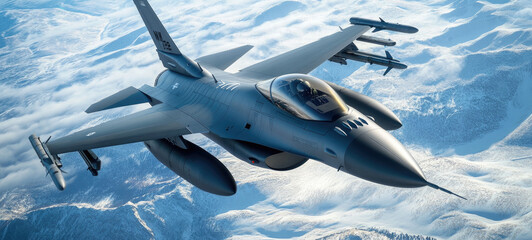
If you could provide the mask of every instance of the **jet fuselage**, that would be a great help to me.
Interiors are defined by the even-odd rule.
[[[188,78],[170,71],[162,72],[156,81],[156,87],[174,95],[182,110],[208,129],[206,136],[223,146],[234,155],[251,164],[264,167],[269,167],[255,157],[246,155],[230,147],[232,141],[250,143],[320,161],[335,168],[377,183],[401,187],[417,187],[426,185],[426,181],[420,168],[405,148],[391,135],[369,118],[350,106],[346,112],[332,121],[316,121],[300,119],[276,106],[257,90],[256,81],[239,78],[225,72],[213,70],[212,74],[199,79]]]

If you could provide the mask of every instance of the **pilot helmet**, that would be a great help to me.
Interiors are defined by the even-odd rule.
[[[311,88],[311,86],[309,82],[307,81],[300,81],[300,83],[298,83],[296,87],[298,92],[301,93],[306,93],[310,92]]]

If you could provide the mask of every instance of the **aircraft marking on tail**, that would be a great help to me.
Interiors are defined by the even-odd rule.
[[[133,0],[156,47],[160,59],[165,67],[174,72],[195,78],[200,78],[206,75],[211,75],[204,73],[204,71],[198,63],[182,54],[174,42],[158,17],[147,1],[143,0]]]

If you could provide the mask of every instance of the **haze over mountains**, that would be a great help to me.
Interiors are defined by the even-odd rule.
[[[229,70],[236,71],[244,66],[315,40],[337,30],[339,25],[347,25],[351,16],[385,20],[416,26],[420,31],[415,34],[401,34],[382,31],[372,35],[397,40],[397,46],[385,49],[410,67],[404,71],[394,70],[383,77],[384,67],[351,62],[345,67],[328,61],[312,72],[314,76],[346,86],[375,98],[391,108],[402,120],[404,127],[391,133],[405,144],[421,166],[428,180],[467,197],[466,201],[429,188],[401,189],[377,185],[337,171],[316,161],[310,161],[295,170],[280,172],[255,168],[235,158],[199,134],[186,137],[218,157],[233,174],[238,184],[238,193],[230,197],[215,196],[194,188],[161,164],[140,143],[95,150],[104,162],[99,177],[92,177],[78,154],[62,154],[67,185],[66,191],[58,192],[43,170],[27,139],[30,134],[58,137],[147,107],[143,105],[87,115],[84,111],[90,104],[126,87],[153,83],[155,77],[163,68],[142,22],[131,1],[30,1],[8,0],[0,5],[0,239],[49,238],[166,238],[173,239],[222,238],[245,239],[284,238],[364,239],[425,239],[430,237],[445,239],[532,239],[532,9],[531,0],[451,1],[309,1],[260,1],[240,0],[227,2],[154,0],[150,2],[182,51],[192,58],[247,44],[256,46]],[[361,50],[385,55],[383,46],[356,43]]]

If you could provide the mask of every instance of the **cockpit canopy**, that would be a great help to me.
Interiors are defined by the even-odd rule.
[[[332,88],[325,82],[317,78],[308,75],[300,74],[289,74],[278,77],[274,79],[260,82],[256,84],[257,89],[267,98],[278,107],[299,118],[307,120],[322,121],[333,121],[347,111],[347,106]]]

